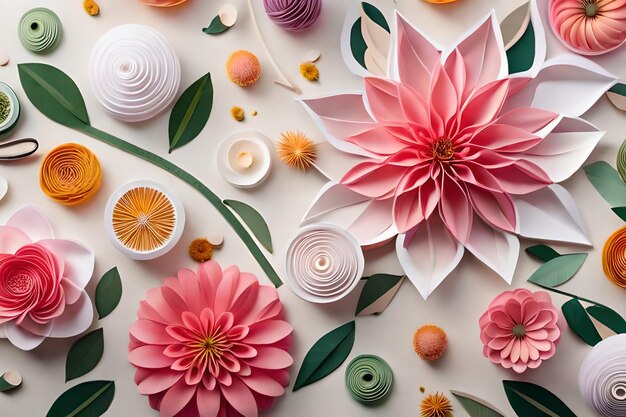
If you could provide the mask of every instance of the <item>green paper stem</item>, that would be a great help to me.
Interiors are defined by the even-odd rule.
[[[366,405],[375,405],[383,401],[390,394],[393,383],[393,372],[389,365],[380,357],[373,355],[360,355],[353,359],[347,367],[345,377],[346,385],[352,397],[357,401]]]
[[[540,284],[534,283],[536,285],[548,291],[549,291],[572,298],[592,304],[603,307],[608,308],[610,308],[602,304],[586,298],[582,297],[560,290],[546,286]]]

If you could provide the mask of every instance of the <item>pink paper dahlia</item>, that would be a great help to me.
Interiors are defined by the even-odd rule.
[[[543,291],[531,292],[525,289],[504,292],[495,298],[490,304],[487,310],[480,318],[481,340],[484,345],[483,353],[492,363],[500,364],[507,369],[511,368],[518,373],[522,373],[528,368],[535,369],[545,360],[549,359],[555,354],[561,333],[557,323],[558,319],[558,311],[552,303],[550,295]]]
[[[61,338],[72,337],[85,331],[92,324],[93,312],[92,303],[84,289],[92,276],[94,268],[94,255],[92,251],[73,241],[54,238],[52,227],[42,212],[32,207],[26,207],[19,210],[10,217],[5,226],[0,226],[0,338],[7,338],[14,345],[23,350],[30,350],[40,345],[46,337]]]
[[[571,49],[581,54],[596,55],[608,52],[617,48],[626,41],[626,0],[550,0],[550,23],[557,36]]]
[[[148,395],[152,407],[160,412],[160,417],[257,417],[259,409],[268,409],[275,398],[283,395],[289,379],[287,370],[294,362],[288,351],[291,344],[292,326],[284,320],[283,306],[274,287],[260,286],[255,275],[240,272],[235,265],[223,271],[217,262],[210,261],[200,265],[196,273],[187,269],[180,270],[177,277],[167,278],[162,286],[149,291],[145,300],[140,303],[137,320],[130,327],[129,361],[136,367],[135,380],[141,394]]]

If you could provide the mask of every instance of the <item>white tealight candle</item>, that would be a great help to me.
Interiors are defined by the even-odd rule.
[[[250,152],[246,151],[241,151],[237,156],[237,157],[236,161],[239,166],[243,168],[250,168],[252,165],[254,161],[254,157],[253,156]]]

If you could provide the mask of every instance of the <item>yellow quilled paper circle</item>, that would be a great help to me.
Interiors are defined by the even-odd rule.
[[[91,198],[100,188],[102,175],[100,164],[95,154],[87,148],[79,144],[67,143],[53,149],[45,156],[40,169],[40,186],[44,193],[56,202],[66,205],[76,205],[84,202]]]
[[[602,261],[605,275],[614,283],[622,288],[626,288],[626,227],[622,227],[612,234],[608,239],[604,247]]]

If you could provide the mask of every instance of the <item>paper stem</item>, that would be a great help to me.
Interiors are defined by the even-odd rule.
[[[564,291],[553,288],[539,284],[536,283],[532,283],[546,290],[562,295],[570,297],[577,300],[587,302],[595,305],[601,307],[608,308],[608,307],[602,304],[589,299],[584,298]]]
[[[109,145],[133,155],[169,172],[199,191],[218,211],[230,225],[242,240],[270,280],[277,288],[282,285],[282,281],[268,260],[259,248],[252,237],[239,220],[227,206],[223,203],[221,199],[199,180],[189,173],[167,160],[153,153],[86,124],[76,128],[88,135]]]
[[[248,4],[251,18],[253,25],[256,31],[262,46],[270,62],[281,79],[273,82],[282,86],[296,93],[296,94],[300,94],[301,90],[297,87],[290,83],[286,77],[282,72],[273,58],[265,42],[259,27],[257,21],[252,3],[252,0],[248,0]]]

